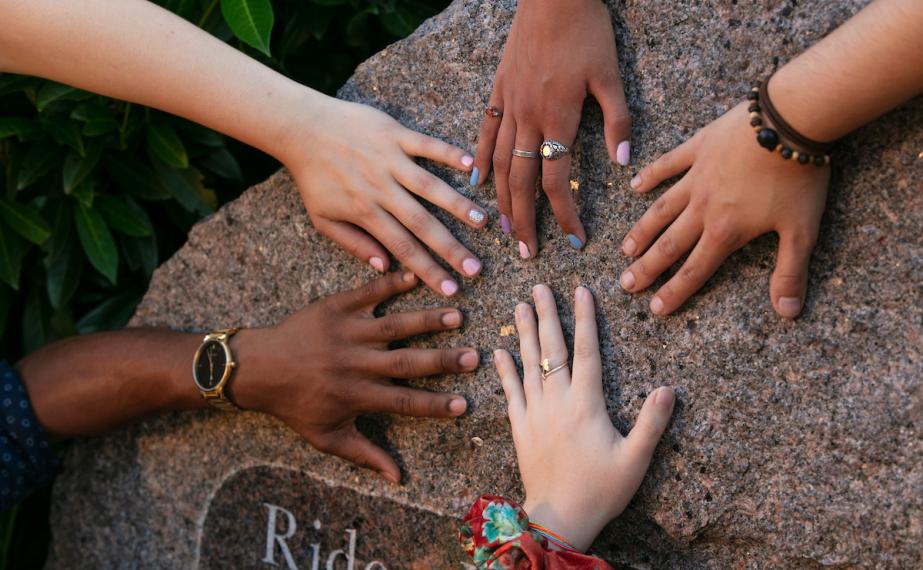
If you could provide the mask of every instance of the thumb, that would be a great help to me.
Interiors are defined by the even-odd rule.
[[[328,454],[338,456],[359,466],[376,471],[387,480],[396,484],[400,484],[400,471],[395,461],[382,449],[374,444],[357,430],[354,424],[350,425],[326,436],[319,444],[314,444],[317,449]]]
[[[675,402],[675,395],[673,389],[669,387],[660,387],[652,392],[647,398],[639,414],[635,425],[625,439],[625,443],[630,462],[633,466],[637,468],[641,477],[645,472],[655,449],[671,417]]]
[[[631,121],[624,92],[623,84],[617,70],[614,70],[608,78],[591,82],[588,87],[591,94],[595,97],[603,112],[605,138],[610,160],[622,166],[627,166],[630,161],[630,145]]]
[[[810,258],[816,238],[816,230],[812,236],[808,237],[793,231],[779,231],[779,246],[776,266],[770,281],[770,295],[774,310],[781,316],[787,318],[795,318],[800,314],[805,300]]]

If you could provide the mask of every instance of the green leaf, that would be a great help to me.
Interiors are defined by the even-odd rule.
[[[225,179],[239,181],[243,181],[243,175],[239,164],[234,156],[225,148],[221,148],[209,154],[199,161],[202,167]]]
[[[33,120],[29,119],[13,117],[0,117],[0,140],[13,136],[23,139],[25,137],[35,134],[41,130],[37,122]]]
[[[48,81],[39,88],[35,103],[39,112],[42,112],[50,104],[59,100],[78,100],[87,98],[93,96],[85,91],[55,82]]]
[[[198,9],[196,0],[167,0],[163,4],[164,8],[194,23],[197,15]]]
[[[14,289],[19,290],[19,282],[22,260],[28,249],[29,245],[15,234],[6,229],[5,225],[0,224],[0,279]]]
[[[31,242],[40,245],[46,241],[51,234],[50,228],[39,212],[32,207],[9,200],[0,200],[0,216],[7,225],[17,233]]]
[[[43,127],[46,132],[50,134],[55,141],[62,145],[68,146],[81,156],[85,155],[85,148],[79,125],[67,119],[59,119],[55,119],[43,120]]]
[[[71,204],[69,200],[58,199],[47,204],[43,211],[44,218],[48,220],[51,228],[51,236],[49,240],[43,244],[43,250],[51,256],[55,255],[67,246],[72,239],[73,215],[71,211]]]
[[[222,147],[226,144],[224,136],[217,132],[206,127],[187,121],[183,121],[179,127],[183,133],[185,139],[207,147]]]
[[[34,287],[29,292],[26,299],[22,320],[22,348],[26,354],[34,351],[53,339],[50,322],[51,318],[51,312],[40,288]]]
[[[79,104],[71,113],[71,118],[85,123],[81,132],[86,136],[98,136],[117,131],[119,127],[118,123],[112,115],[109,106],[99,99],[98,99]]]
[[[7,320],[8,322],[9,311],[13,301],[13,294],[7,287],[0,285],[0,338],[2,338],[6,328]]]
[[[67,305],[78,287],[83,268],[83,256],[74,240],[69,240],[63,249],[49,257],[46,261],[46,285],[48,297],[54,310],[59,310]]]
[[[149,124],[146,130],[146,137],[147,147],[152,154],[168,165],[175,168],[187,168],[189,164],[188,156],[185,148],[181,140],[172,127],[164,123],[160,123],[154,122]]]
[[[98,197],[95,206],[103,215],[111,228],[124,234],[135,237],[144,237],[152,235],[153,227],[145,211],[132,201],[130,202],[114,196],[103,194]]]
[[[141,296],[133,292],[126,292],[113,297],[109,298],[78,320],[77,329],[82,335],[106,330],[122,329],[128,322],[141,300]]]
[[[79,201],[80,203],[89,208],[93,206],[95,196],[96,180],[91,177],[85,179],[73,189],[70,195]]]
[[[221,12],[226,22],[237,37],[242,41],[258,50],[270,58],[270,38],[274,20],[274,16],[272,6],[269,0],[221,0]]]
[[[6,73],[0,74],[0,96],[16,92],[24,91],[28,89],[34,89],[41,85],[44,80],[32,76],[18,75]]]
[[[91,264],[113,284],[116,283],[118,268],[118,254],[113,237],[102,216],[95,210],[79,202],[74,210],[75,221],[80,242]]]
[[[409,13],[403,12],[397,9],[391,9],[382,13],[380,19],[385,29],[393,35],[402,38],[408,36],[415,30],[419,23],[412,19]]]
[[[201,200],[199,188],[200,184],[195,175],[186,170],[177,170],[162,164],[155,164],[155,169],[162,186],[169,192],[171,196],[181,204],[186,211],[193,212],[201,210],[203,205]]]
[[[164,186],[155,171],[149,166],[126,153],[121,155],[111,154],[106,158],[106,165],[107,171],[113,180],[124,190],[143,200],[154,201],[170,199],[171,195]]]
[[[28,187],[57,165],[59,160],[60,152],[59,147],[49,142],[40,142],[32,145],[27,152],[19,168],[16,185],[17,192]]]
[[[150,279],[159,262],[159,257],[156,238],[153,235],[145,238],[137,238],[127,237],[119,241],[122,250],[123,256],[130,270],[135,271],[142,270],[146,278]]]
[[[97,145],[93,145],[84,157],[74,152],[69,152],[64,161],[62,171],[62,181],[63,189],[66,194],[71,194],[77,186],[83,182],[95,169],[101,157],[101,147]]]

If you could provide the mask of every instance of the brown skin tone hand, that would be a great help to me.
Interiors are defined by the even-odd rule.
[[[466,411],[464,397],[393,385],[392,379],[474,371],[478,365],[478,352],[470,348],[389,350],[389,343],[425,333],[455,329],[462,325],[462,316],[456,309],[440,308],[375,317],[372,311],[385,300],[414,288],[419,282],[412,273],[391,273],[355,290],[328,297],[307,306],[274,327],[241,330],[230,342],[238,366],[229,384],[229,396],[243,409],[265,412],[283,420],[317,449],[379,472],[389,481],[398,482],[401,474],[394,460],[357,431],[354,419],[365,413],[394,413],[419,417],[452,418]],[[207,407],[191,378],[191,360],[203,336],[158,329],[129,329],[71,338],[48,345],[24,358],[16,367],[22,377],[39,422],[52,437],[99,435],[159,412]]]

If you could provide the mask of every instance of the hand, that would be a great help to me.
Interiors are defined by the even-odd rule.
[[[434,175],[415,163],[413,157],[420,156],[467,172],[474,159],[463,150],[436,139],[409,130],[384,113],[367,106],[324,97],[304,106],[311,115],[290,129],[282,160],[293,174],[315,229],[382,273],[389,268],[389,251],[433,290],[447,296],[455,294],[459,286],[449,273],[435,261],[420,241],[448,262],[458,272],[467,277],[477,276],[481,269],[481,262],[414,198],[414,194],[444,209],[471,227],[483,228],[487,220],[485,211]]]
[[[551,367],[567,362],[568,354],[551,291],[545,284],[532,289],[539,320],[537,328],[532,307],[525,303],[516,306],[516,320],[525,375],[522,382],[510,354],[501,349],[494,353],[495,363],[508,403],[508,411],[526,498],[523,506],[532,521],[544,525],[567,539],[584,552],[605,524],[622,512],[640,485],[654,450],[671,416],[675,398],[671,388],[661,387],[650,394],[642,407],[635,427],[624,439],[610,421],[603,392],[601,364],[593,299],[589,289],[578,287],[575,294],[576,322],[573,373],[566,367],[542,380],[540,362],[546,357]]]
[[[379,472],[387,480],[396,483],[400,481],[400,471],[394,460],[357,430],[354,420],[363,413],[394,413],[417,417],[451,418],[465,413],[467,401],[461,396],[429,392],[393,384],[389,378],[411,378],[473,371],[478,365],[478,353],[472,348],[440,349],[388,349],[389,343],[428,332],[457,329],[463,318],[456,309],[434,309],[375,317],[373,312],[377,305],[395,295],[409,291],[418,283],[415,275],[406,272],[389,274],[355,290],[331,296],[308,306],[272,328],[243,330],[233,338],[240,365],[232,385],[232,396],[241,407],[269,413],[283,420],[317,449]]]
[[[663,181],[688,170],[681,180],[659,197],[628,233],[622,244],[623,253],[638,257],[620,277],[622,289],[631,292],[641,291],[688,252],[689,256],[674,276],[657,291],[650,304],[651,312],[660,315],[670,314],[703,285],[731,253],[762,234],[773,231],[779,234],[779,247],[775,270],[770,281],[770,297],[775,311],[783,317],[794,318],[800,313],[805,300],[810,256],[815,244],[826,198],[830,169],[789,162],[757,145],[745,105],[741,104],[701,130],[689,140],[643,169],[630,185],[636,192],[648,192]]]
[[[535,217],[535,180],[539,172],[539,159],[512,156],[513,148],[536,151],[544,139],[556,140],[572,148],[576,137],[583,104],[589,91],[602,107],[605,123],[605,137],[611,161],[628,165],[630,152],[630,121],[618,67],[614,35],[607,6],[598,0],[579,0],[568,2],[557,0],[526,0],[519,3],[496,76],[489,104],[502,111],[502,118],[485,118],[482,124],[471,183],[477,185],[486,180],[492,160],[503,232],[508,234],[512,229],[519,241],[519,253],[522,258],[530,258],[538,254]],[[569,182],[571,159],[569,155],[556,160],[542,160],[542,185],[557,219],[571,246],[579,250],[586,242],[587,236],[579,217]]]

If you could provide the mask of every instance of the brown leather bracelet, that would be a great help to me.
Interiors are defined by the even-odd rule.
[[[768,87],[771,77],[763,81],[760,86],[759,93],[759,100],[768,118],[778,131],[781,136],[792,143],[813,154],[826,154],[833,145],[833,142],[820,142],[809,138],[801,134],[788,123],[784,119],[774,106],[769,95]]]

